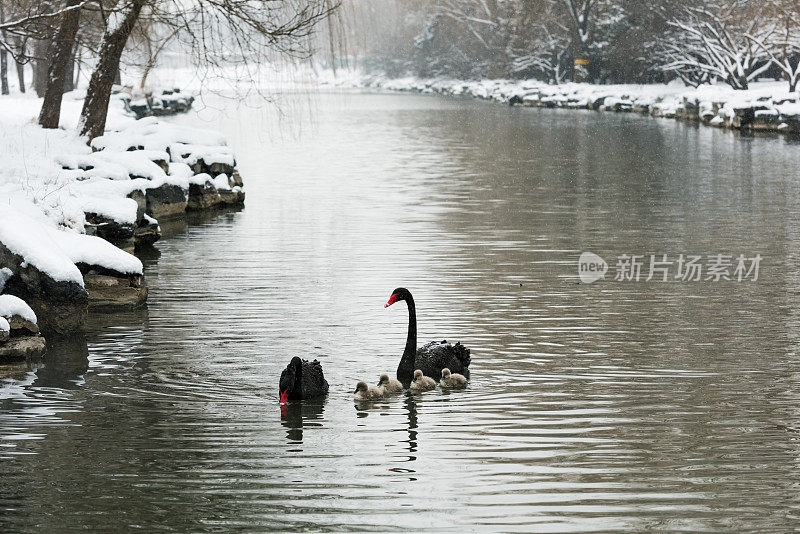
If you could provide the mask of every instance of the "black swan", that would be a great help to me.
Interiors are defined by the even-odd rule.
[[[442,369],[442,375],[440,381],[440,385],[445,388],[457,388],[466,386],[467,382],[466,377],[462,375],[457,373],[452,373],[448,368]]]
[[[358,401],[371,400],[377,400],[383,397],[383,391],[377,388],[373,387],[368,387],[366,382],[361,381],[357,383],[356,388],[354,394],[354,400]]]
[[[407,340],[404,352],[397,369],[397,379],[404,384],[411,383],[415,369],[420,369],[424,375],[438,379],[443,368],[448,368],[454,372],[467,374],[470,361],[470,350],[459,343],[452,345],[444,341],[440,343],[430,342],[417,350],[417,327],[415,303],[410,292],[404,288],[397,288],[392,293],[385,307],[389,306],[399,301],[406,301],[409,312],[409,323]]]
[[[381,390],[384,395],[402,392],[403,388],[402,383],[397,380],[391,379],[389,378],[388,374],[383,374],[379,377],[379,381],[376,387]]]
[[[436,386],[436,382],[432,378],[423,375],[422,371],[418,369],[414,371],[413,380],[410,385],[409,389],[413,392],[417,392],[433,390]]]
[[[302,360],[298,357],[293,357],[289,364],[282,372],[279,383],[280,403],[285,405],[288,400],[299,400],[322,396],[328,393],[329,386],[324,377],[321,365],[316,359],[312,362]]]

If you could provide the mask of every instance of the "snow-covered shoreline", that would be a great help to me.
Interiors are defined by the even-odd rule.
[[[89,144],[74,132],[83,98],[78,92],[65,95],[60,129],[44,130],[34,123],[42,100],[23,95],[0,97],[0,152],[4,157],[0,172],[0,265],[3,274],[0,292],[23,298],[34,310],[44,331],[66,334],[83,329],[87,307],[135,307],[144,304],[148,293],[142,279],[142,262],[132,254],[136,248],[152,244],[161,236],[158,220],[179,217],[188,210],[207,209],[244,203],[244,193],[235,158],[224,137],[215,132],[174,125],[150,116],[136,121],[123,93],[111,100],[106,133]]]
[[[344,83],[362,87],[393,91],[406,91],[452,95],[466,95],[513,105],[623,112],[635,112],[652,116],[701,122],[710,126],[751,131],[763,131],[800,134],[800,94],[788,92],[787,82],[754,82],[749,90],[734,90],[724,85],[705,85],[695,88],[676,83],[665,85],[597,85],[582,83],[569,83],[551,85],[535,80],[491,80],[471,81],[447,79],[391,78],[377,75],[348,78]]]

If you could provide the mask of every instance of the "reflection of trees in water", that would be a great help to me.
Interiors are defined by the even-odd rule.
[[[89,353],[85,334],[76,334],[68,337],[58,337],[52,336],[47,338],[47,351],[42,361],[43,365],[37,370],[37,376],[33,386],[40,387],[48,387],[66,389],[75,389],[79,387],[76,383],[77,379],[85,374],[89,367]]]
[[[291,441],[302,442],[303,438],[303,429],[310,427],[321,427],[325,402],[325,398],[320,399],[309,399],[301,401],[291,401],[287,404],[281,407],[281,424],[287,428],[287,439]]]

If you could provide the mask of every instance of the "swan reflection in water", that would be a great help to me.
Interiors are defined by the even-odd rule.
[[[418,442],[417,438],[418,434],[417,430],[418,424],[417,404],[418,400],[415,396],[405,392],[401,400],[399,397],[386,399],[370,400],[358,400],[354,401],[357,417],[362,418],[368,417],[373,408],[386,408],[388,402],[402,401],[406,417],[406,423],[400,431],[405,431],[407,436],[399,441],[400,446],[402,449],[402,454],[398,453],[395,457],[394,462],[402,463],[413,462],[417,460]],[[397,473],[410,474],[415,473],[414,469],[398,467],[389,468],[389,471]],[[395,432],[385,434],[389,436],[395,435]],[[416,480],[416,478],[409,478],[409,480]]]
[[[286,404],[281,406],[281,424],[287,428],[287,439],[292,442],[302,442],[303,438],[303,429],[310,427],[322,427],[322,420],[326,398],[321,398],[307,399],[300,401],[290,401]]]
[[[407,413],[408,423],[407,427],[408,439],[404,441],[408,444],[408,451],[409,455],[407,461],[412,462],[417,459],[415,455],[418,449],[417,434],[418,423],[417,416],[417,401],[413,395],[407,394],[404,403]]]

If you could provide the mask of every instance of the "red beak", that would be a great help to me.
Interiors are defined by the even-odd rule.
[[[390,306],[396,302],[397,300],[397,296],[396,294],[392,294],[389,299],[387,303],[384,306],[385,308]]]
[[[287,391],[281,392],[280,395],[280,405],[284,405],[287,404],[288,400],[288,389]]]

